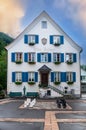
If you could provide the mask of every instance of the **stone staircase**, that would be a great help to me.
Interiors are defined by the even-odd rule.
[[[48,84],[48,88],[50,88],[56,92],[64,96],[68,95],[72,96],[71,95],[70,93],[65,94],[67,93],[65,93],[61,90],[53,86],[49,85]]]

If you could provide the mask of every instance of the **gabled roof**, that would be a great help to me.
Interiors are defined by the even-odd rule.
[[[28,25],[26,29],[14,40],[11,44],[5,47],[7,50],[8,50],[14,46],[17,42],[15,41],[19,41],[18,40],[22,38],[20,37],[22,37],[29,32],[28,31],[29,29],[29,31],[42,19],[40,18],[44,17],[48,20],[49,20],[52,25],[58,30],[59,30],[60,33],[68,40],[71,45],[72,46],[78,50],[80,53],[82,50],[83,49],[79,46],[67,35],[55,21],[44,11],[39,15],[39,16],[34,19],[32,23]]]
[[[44,72],[48,72],[52,70],[51,69],[45,65],[43,65],[38,71]]]

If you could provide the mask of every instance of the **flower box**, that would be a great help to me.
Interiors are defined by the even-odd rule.
[[[28,44],[32,46],[36,44],[32,42],[30,42],[30,43]]]
[[[53,63],[56,64],[56,65],[62,63],[60,61],[57,61]]]
[[[27,62],[30,64],[35,64],[37,62],[33,61],[31,62]]]
[[[34,82],[28,82],[29,85],[34,85],[36,83]]]
[[[71,81],[68,81],[67,84],[69,85],[71,85],[75,82]]]
[[[16,61],[16,64],[21,64],[23,62],[21,61]]]
[[[55,85],[59,85],[60,83],[60,81],[55,81],[54,83]]]
[[[15,82],[16,85],[18,85],[22,84],[22,82]]]
[[[67,65],[68,63],[69,65],[74,63],[71,61],[67,61]]]
[[[55,46],[59,46],[61,44],[59,43],[54,43]]]

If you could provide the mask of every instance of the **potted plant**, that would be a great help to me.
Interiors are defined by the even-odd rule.
[[[55,65],[62,63],[59,61],[55,61],[54,64],[57,64]]]
[[[55,46],[59,46],[61,44],[59,43],[54,43]]]
[[[18,81],[16,81],[15,84],[18,85],[22,84],[22,82]]]
[[[17,64],[21,64],[23,62],[21,60],[17,60],[16,63]]]
[[[71,61],[67,61],[67,64],[72,64],[74,62]]]
[[[54,83],[55,85],[59,85],[60,83],[60,81],[55,81]]]
[[[27,63],[31,64],[35,64],[37,62],[33,61],[30,61]]]
[[[71,81],[68,81],[67,84],[69,85],[71,85],[75,82]]]
[[[32,46],[36,44],[34,42],[30,42],[30,43],[28,44]]]
[[[32,81],[29,81],[28,84],[30,85],[34,85],[36,83]]]

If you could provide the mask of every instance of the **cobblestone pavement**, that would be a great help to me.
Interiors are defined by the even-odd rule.
[[[2,121],[2,124],[5,123],[4,125],[0,125],[0,129],[3,130],[8,130],[6,129],[5,129],[5,125],[6,125],[9,126],[9,124],[5,124],[7,123],[23,123],[22,125],[25,126],[27,126],[25,123],[32,123],[32,124],[28,124],[28,126],[26,129],[27,130],[36,130],[37,127],[37,130],[71,130],[86,130],[86,100],[68,100],[67,103],[67,107],[66,109],[60,108],[62,109],[58,109],[56,105],[55,100],[50,100],[52,101],[47,100],[47,101],[42,100],[38,100],[37,103],[34,108],[28,109],[30,108],[24,108],[23,105],[24,101],[22,100],[5,100],[1,102],[0,103],[0,124]],[[7,111],[8,113],[8,115],[4,115],[3,110],[4,112]],[[9,130],[14,130],[11,126],[11,124],[10,125],[10,129],[8,126]],[[13,115],[9,115],[10,111],[11,110],[13,111],[11,111]],[[36,127],[34,123],[38,123],[36,125]],[[20,129],[23,130],[23,127]],[[83,107],[84,105],[84,109]],[[22,111],[22,115],[21,113]],[[40,123],[40,127],[39,125]],[[18,115],[19,114],[21,115]],[[16,124],[15,125],[16,127]],[[32,126],[33,125],[33,128]]]

